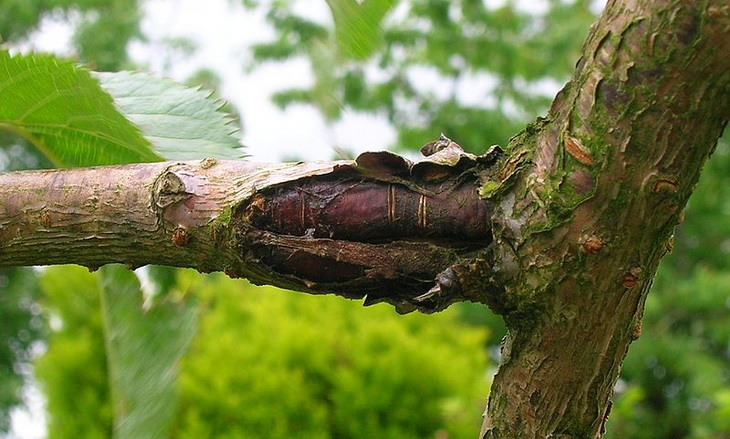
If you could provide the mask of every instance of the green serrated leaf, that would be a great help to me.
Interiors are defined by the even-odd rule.
[[[242,159],[245,155],[236,135],[239,130],[230,116],[220,110],[221,102],[211,98],[211,93],[178,84],[168,79],[143,73],[117,72],[115,73],[96,73],[103,88],[113,96],[116,103],[126,116],[141,129],[144,135],[152,144],[154,149],[165,158],[175,160],[189,160],[210,157],[225,159]]]
[[[100,269],[102,297],[102,310],[114,412],[114,439],[154,439],[167,437],[177,408],[176,382],[178,362],[186,350],[195,333],[197,317],[195,302],[185,299],[174,301],[168,296],[165,300],[148,307],[144,306],[139,280],[134,273],[118,265],[107,265]]]
[[[137,128],[118,111],[109,95],[104,92],[89,72],[77,66],[73,62],[59,59],[51,55],[11,55],[6,51],[0,51],[0,129],[14,133],[28,140],[37,148],[56,166],[86,166],[108,164],[158,161],[162,158],[153,152],[148,141],[144,139]]]

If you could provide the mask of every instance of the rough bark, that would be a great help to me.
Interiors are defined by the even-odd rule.
[[[711,154],[730,114],[730,4],[725,1],[610,1],[601,19],[593,26],[574,75],[555,100],[548,116],[513,141],[510,166],[522,167],[511,185],[496,188],[489,198],[497,205],[493,219],[494,244],[491,276],[505,287],[500,300],[510,332],[503,346],[503,360],[493,384],[481,436],[485,438],[599,438],[610,409],[610,397],[629,344],[639,336],[645,299],[661,257],[670,250],[672,233],[707,157]]]
[[[513,139],[506,155],[490,152],[481,157],[468,156],[444,138],[425,149],[434,156],[416,166],[392,154],[366,154],[351,162],[267,166],[211,160],[90,169],[7,174],[0,176],[0,266],[37,264],[78,263],[92,268],[114,261],[135,266],[152,263],[224,271],[233,276],[314,293],[337,293],[347,297],[389,301],[402,310],[438,311],[457,299],[484,302],[504,317],[510,332],[503,346],[502,364],[492,387],[481,438],[599,438],[609,411],[613,386],[630,343],[640,335],[644,302],[659,261],[671,247],[671,235],[702,168],[730,116],[730,5],[725,1],[658,0],[642,1],[611,1],[590,34],[573,78],[555,100],[547,118],[538,120]]]

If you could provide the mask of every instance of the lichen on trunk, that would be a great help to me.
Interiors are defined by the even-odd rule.
[[[643,306],[661,257],[668,251],[672,234],[703,165],[721,134],[730,113],[730,60],[722,54],[730,53],[730,9],[721,1],[700,2],[655,0],[644,2],[610,2],[600,20],[593,26],[574,76],[556,98],[547,117],[516,138],[507,150],[522,167],[510,184],[486,194],[494,207],[492,259],[488,261],[492,274],[503,286],[503,312],[510,332],[504,344],[502,362],[492,387],[481,438],[594,438],[602,435],[615,381],[630,343],[640,336]]]

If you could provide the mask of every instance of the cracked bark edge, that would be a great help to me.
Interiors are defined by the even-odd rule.
[[[439,311],[458,300],[479,300],[463,291],[454,267],[462,266],[488,248],[492,240],[490,226],[491,207],[477,193],[478,175],[496,162],[502,151],[493,147],[483,156],[468,154],[457,144],[443,135],[425,160],[414,163],[389,152],[363,153],[351,164],[338,165],[332,172],[283,182],[260,190],[236,206],[232,214],[232,224],[242,262],[241,272],[229,271],[230,275],[250,278],[255,283],[273,283],[287,288],[317,293],[332,293],[351,298],[365,298],[365,305],[382,302],[391,303],[400,312],[420,311],[427,312]]]

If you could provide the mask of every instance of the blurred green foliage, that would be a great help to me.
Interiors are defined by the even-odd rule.
[[[385,16],[396,4],[398,0],[363,0],[359,2],[355,0],[326,0],[331,12],[334,23],[334,29],[336,44],[339,53],[344,59],[367,60],[382,42],[382,35],[380,31]]]
[[[312,297],[285,292],[269,287],[257,287],[219,275],[203,276],[185,271],[177,284],[201,301],[200,330],[181,366],[179,391],[182,404],[171,436],[175,438],[419,438],[448,433],[449,438],[471,438],[478,427],[487,391],[486,330],[460,323],[456,311],[433,316],[413,315],[399,316],[388,306],[362,308],[360,304],[333,297]],[[80,267],[52,267],[43,274],[44,303],[55,321],[64,323],[50,335],[47,352],[38,360],[36,374],[47,395],[49,408],[49,438],[109,437],[112,425],[107,366],[98,301],[100,293],[92,275]]]
[[[27,372],[31,364],[34,345],[44,332],[44,323],[40,314],[40,309],[36,301],[39,296],[40,291],[35,281],[35,272],[29,268],[0,270],[0,433],[8,431],[10,424],[9,411],[22,402],[21,395],[23,383],[23,374]]]
[[[16,43],[22,41],[38,28],[45,18],[67,19],[76,22],[75,32],[73,38],[74,48],[78,55],[80,61],[91,64],[96,71],[114,71],[130,67],[127,51],[127,46],[130,41],[142,38],[140,27],[141,14],[140,1],[134,0],[0,0],[0,38],[3,43]]]
[[[104,341],[99,286],[95,275],[83,267],[73,266],[60,266],[47,268],[43,273],[40,284],[43,292],[42,304],[48,316],[51,332],[45,353],[35,362],[35,373],[46,398],[48,439],[76,438],[107,439],[112,435],[112,411],[108,370]]]
[[[481,0],[419,0],[395,2],[382,0],[362,3],[358,12],[351,12],[350,8],[332,8],[334,27],[321,24],[299,13],[294,0],[250,2],[267,9],[267,18],[275,30],[275,39],[252,46],[252,68],[264,62],[277,62],[294,57],[309,59],[314,78],[312,87],[281,90],[273,100],[282,107],[294,104],[312,104],[327,121],[333,122],[342,117],[343,111],[376,113],[387,117],[399,134],[394,149],[414,149],[437,137],[443,132],[471,151],[481,153],[494,143],[503,145],[528,122],[545,111],[558,87],[566,80],[578,58],[580,46],[594,16],[588,0],[563,1],[553,0],[542,2],[544,11],[535,12],[519,6],[517,1],[498,2],[502,6],[494,7]],[[342,49],[343,30],[338,25],[347,20],[347,35],[360,38],[367,31],[372,45],[352,56],[352,49]],[[366,5],[379,3],[379,13],[367,14]],[[369,25],[375,19],[381,27]],[[337,14],[343,9],[350,12]]]
[[[206,310],[201,320],[201,330],[191,351],[184,360],[181,373],[182,411],[175,438],[387,438],[400,439],[432,437],[439,431],[448,432],[449,438],[471,438],[477,429],[487,390],[486,331],[460,323],[454,311],[432,316],[415,315],[399,316],[388,305],[363,308],[360,304],[333,297],[314,297],[286,292],[269,287],[252,287],[240,281],[231,281],[221,276],[212,276],[197,290]]]
[[[166,276],[159,282],[159,272],[172,270],[156,270],[158,273],[146,273],[146,277],[157,285],[162,294],[154,298],[142,291],[140,279],[137,274],[121,265],[111,264],[100,268],[98,277],[101,284],[101,310],[108,371],[113,407],[113,439],[155,439],[168,437],[178,406],[177,382],[179,361],[189,345],[197,329],[197,302],[167,282]]]

